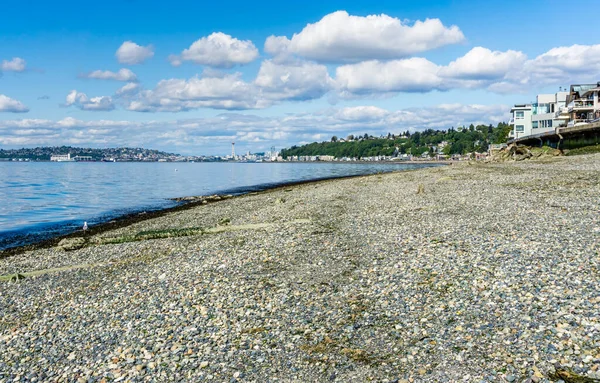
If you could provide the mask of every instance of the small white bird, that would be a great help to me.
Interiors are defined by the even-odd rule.
[[[87,222],[84,222],[83,226],[83,230],[84,232],[88,230],[88,227]]]

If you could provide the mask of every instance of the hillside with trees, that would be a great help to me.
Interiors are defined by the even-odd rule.
[[[105,159],[117,159],[127,161],[137,161],[144,160],[148,161],[174,157],[179,155],[155,150],[140,148],[105,148],[101,149],[93,148],[83,148],[67,146],[45,147],[28,148],[4,150],[0,148],[0,159],[8,158],[13,159],[27,159],[41,161],[48,161],[52,155],[65,155],[70,153],[72,157],[79,156],[88,156],[97,161]]]
[[[502,122],[495,127],[491,125],[479,125],[446,130],[436,130],[428,129],[420,132],[395,134],[388,133],[387,136],[375,137],[366,134],[359,136],[350,135],[344,138],[332,137],[330,141],[297,146],[282,150],[281,154],[283,158],[294,156],[308,156],[329,155],[338,158],[358,158],[378,156],[391,156],[401,154],[410,154],[414,156],[419,156],[426,152],[432,156],[438,153],[448,155],[487,151],[490,144],[496,144],[505,143],[511,130],[511,126]]]

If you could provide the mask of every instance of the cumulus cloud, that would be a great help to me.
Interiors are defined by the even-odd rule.
[[[342,136],[367,133],[375,135],[427,129],[447,129],[453,126],[474,123],[495,124],[508,118],[508,107],[504,105],[478,105],[445,104],[432,107],[389,110],[369,105],[344,108],[331,108],[313,113],[301,113],[275,117],[269,117],[238,113],[226,113],[212,117],[148,122],[101,120],[83,121],[70,117],[58,121],[30,119],[0,121],[0,145],[51,145],[74,144],[88,145],[141,146],[179,152],[185,154],[227,154],[230,149],[230,142],[235,141],[237,146],[245,150],[262,151],[274,145],[279,149],[302,142],[328,139],[333,135]]]
[[[596,45],[577,45],[553,48],[531,60],[527,61],[524,66],[522,71],[515,72],[509,79],[523,84],[559,84],[567,82],[596,82],[600,77],[600,44]]]
[[[137,82],[137,77],[134,72],[126,68],[122,68],[117,72],[97,70],[80,76],[84,78],[106,80],[110,80],[128,82]]]
[[[503,78],[510,72],[522,67],[527,58],[527,56],[521,52],[510,50],[504,52],[494,51],[481,47],[475,47],[466,54],[459,58],[440,70],[440,75],[444,77],[477,80],[494,79]]]
[[[342,93],[357,94],[365,94],[399,92],[426,92],[445,87],[442,78],[438,76],[439,67],[425,58],[410,58],[401,60],[394,60],[385,62],[374,60],[341,66],[336,69],[336,81]]]
[[[303,61],[298,61],[293,63],[281,64],[276,63],[271,60],[266,60],[262,62],[259,72],[254,82],[264,98],[278,101],[287,100],[307,100],[320,98],[334,86],[334,82],[331,78],[325,66],[314,63]]]
[[[576,44],[569,47],[559,47],[551,49],[535,58],[531,63],[542,68],[552,68],[560,70],[578,72],[591,70],[596,72],[600,70],[600,44],[589,46]]]
[[[89,98],[85,93],[77,92],[76,90],[72,90],[66,97],[65,107],[74,106],[82,110],[91,111],[108,111],[113,110],[115,106],[110,96],[102,96]]]
[[[277,57],[286,56],[291,53],[288,49],[290,44],[290,40],[284,36],[276,36],[272,35],[267,38],[265,42],[264,47],[265,52]]]
[[[11,61],[5,60],[3,60],[0,66],[0,70],[5,71],[23,72],[26,68],[26,62],[23,58],[15,57],[10,60]]]
[[[293,63],[279,64],[267,59],[262,64],[255,80],[251,82],[244,81],[240,73],[224,73],[213,70],[205,70],[201,76],[196,76],[189,79],[170,79],[160,81],[154,89],[139,91],[127,105],[127,110],[142,112],[176,112],[204,108],[223,109],[230,110],[261,109],[283,101],[302,101],[319,98],[334,87],[334,82],[329,75],[325,66],[314,63],[299,61]]]
[[[385,117],[389,115],[389,111],[378,107],[372,106],[357,106],[355,107],[346,107],[338,110],[335,116],[339,119],[343,121],[367,121],[378,120]]]
[[[163,111],[168,112],[177,112],[201,108],[230,109],[253,109],[259,107],[251,84],[242,80],[240,72],[221,76],[193,77],[188,80],[180,79],[161,80],[154,89],[139,92],[137,98],[130,102],[127,108],[132,111],[147,112]]]
[[[119,63],[132,65],[136,64],[140,64],[154,56],[154,51],[152,45],[145,46],[141,46],[137,44],[132,41],[125,41],[118,49],[115,54],[116,57]]]
[[[446,27],[439,19],[427,19],[423,21],[417,21],[411,25],[391,16],[385,14],[377,15],[370,15],[365,17],[350,15],[345,11],[338,11],[327,15],[314,24],[309,24],[300,32],[293,35],[291,39],[281,36],[270,36],[265,43],[265,51],[274,55],[285,53],[292,53],[310,59],[323,62],[353,62],[378,59],[393,59],[404,58],[414,54],[441,47],[446,45],[459,43],[465,40],[463,33],[457,26]]]
[[[197,64],[220,68],[230,68],[236,65],[240,65],[247,64],[255,60],[258,56],[258,50],[250,40],[240,40],[226,34],[219,32],[215,32],[194,42],[188,49],[183,50],[180,56],[172,55],[168,58],[174,66],[179,66],[184,61],[191,61]]]
[[[400,92],[428,92],[436,90],[465,89],[484,89],[498,93],[518,93],[549,85],[560,85],[576,82],[593,82],[600,78],[600,45],[588,46],[574,45],[570,47],[554,48],[530,60],[524,53],[517,51],[494,51],[481,47],[476,47],[447,65],[438,65],[424,58],[413,57],[408,59],[384,61],[373,60],[338,66],[335,79],[341,97],[356,97],[368,95],[389,94]]]
[[[141,87],[139,83],[131,82],[126,84],[117,90],[116,93],[117,96],[121,96],[134,94],[139,91]]]
[[[23,113],[29,112],[29,108],[19,101],[13,99],[0,93],[0,112]]]
[[[440,65],[422,57],[388,60],[371,60],[341,65],[336,68],[334,78],[330,76],[327,66],[314,61],[309,61],[290,54],[282,54],[262,62],[255,78],[251,81],[244,80],[241,73],[229,73],[206,67],[202,74],[188,79],[164,79],[151,89],[145,89],[136,82],[135,74],[124,68],[117,73],[106,71],[94,71],[85,77],[129,81],[111,97],[106,96],[72,104],[86,110],[110,110],[115,108],[113,98],[128,110],[142,112],[178,112],[206,108],[230,110],[262,109],[284,101],[303,101],[317,99],[329,94],[332,100],[392,96],[398,93],[444,91],[455,89],[483,89],[498,93],[514,93],[523,92],[551,84],[566,85],[572,81],[596,81],[600,76],[600,46],[575,46],[555,48],[533,59],[528,59],[524,53],[516,51],[495,51],[482,47],[476,47],[446,65]],[[269,40],[268,49],[277,51],[283,40],[275,38]],[[579,55],[584,55],[586,60],[578,60]],[[80,97],[77,92],[73,97]]]

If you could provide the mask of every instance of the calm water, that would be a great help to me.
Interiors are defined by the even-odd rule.
[[[221,193],[237,194],[253,190],[258,190],[279,184],[307,180],[401,170],[427,165],[316,163],[97,163],[50,163],[0,162],[0,249],[37,241],[50,236],[68,233],[80,228],[86,220],[90,226],[132,212],[170,207],[176,204],[168,198],[196,195],[207,195]]]

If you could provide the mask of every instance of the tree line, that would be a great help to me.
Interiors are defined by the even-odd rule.
[[[498,144],[506,142],[512,127],[502,121],[495,127],[491,125],[471,125],[467,127],[453,128],[446,130],[438,130],[428,129],[423,131],[411,133],[407,131],[400,134],[393,134],[389,133],[385,136],[376,137],[366,134],[359,136],[350,135],[342,139],[334,135],[329,142],[316,142],[300,146],[294,146],[282,150],[281,154],[283,158],[294,156],[306,156],[329,155],[339,158],[347,157],[352,158],[360,158],[378,156],[389,156],[401,154],[411,154],[417,156],[428,153],[433,157],[440,143],[447,142],[446,146],[442,149],[442,153],[448,155],[487,151],[490,144]]]

